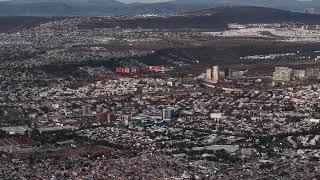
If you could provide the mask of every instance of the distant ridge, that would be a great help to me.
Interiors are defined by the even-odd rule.
[[[125,4],[112,0],[52,0],[14,0],[12,1],[0,1],[0,16],[80,16],[84,15],[88,16],[105,15],[113,15],[113,11],[114,11],[118,8],[126,6]]]
[[[126,15],[153,14],[172,14],[192,11],[223,6],[258,6],[282,9],[286,10],[303,12],[305,8],[313,8],[315,13],[316,12],[320,13],[320,1],[310,1],[282,0],[176,0],[171,2],[159,3],[140,3],[126,4],[113,0],[13,0],[9,1],[0,1],[0,16],[103,16]]]
[[[226,7],[221,7],[203,10],[192,12],[194,14],[204,15],[209,12],[213,12],[212,13],[211,17],[217,19],[221,18],[224,21],[229,23],[233,22],[242,23],[272,23],[295,22],[299,22],[307,24],[320,24],[320,14],[308,14],[283,10],[279,9],[263,7],[249,6],[228,6]]]
[[[189,28],[201,29],[222,30],[227,29],[229,23],[239,23],[243,24],[256,23],[282,23],[286,22],[290,23],[316,24],[320,24],[320,15],[316,14],[308,14],[293,12],[270,8],[247,6],[241,6],[237,7],[222,7],[203,10],[195,11],[162,17],[138,17],[132,18],[132,16],[124,16],[116,18],[90,17],[92,18],[79,24],[78,27],[83,29],[104,28],[116,28],[114,27],[128,28],[163,29],[191,29]],[[0,17],[0,32],[16,31],[21,29],[33,27],[46,22],[54,20],[58,20],[66,17]],[[67,17],[72,19],[74,17]]]
[[[310,24],[320,24],[320,15],[299,13],[270,8],[247,6],[241,6],[239,7],[222,7],[180,14],[166,17],[138,18],[123,18],[115,20],[110,18],[103,21],[99,20],[97,21],[93,18],[89,21],[81,25],[80,28],[114,28],[115,24],[120,27],[125,28],[135,28],[139,27],[143,28],[160,29],[184,28],[211,29],[221,30],[227,28],[229,23],[240,23],[244,24],[255,23],[281,23],[288,22]]]

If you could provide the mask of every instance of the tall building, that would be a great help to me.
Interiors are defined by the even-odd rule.
[[[229,68],[225,68],[224,71],[224,76],[225,78],[229,78],[231,75],[231,69]]]
[[[293,69],[286,67],[276,67],[274,72],[273,75],[273,80],[276,81],[285,81],[283,82],[291,81],[293,74]]]
[[[225,75],[224,71],[219,71],[219,80],[227,78],[225,76]]]
[[[206,78],[207,80],[211,80],[212,78],[212,69],[207,69],[206,72]]]
[[[218,82],[219,80],[219,67],[217,66],[213,66],[212,71],[212,79],[214,82]]]

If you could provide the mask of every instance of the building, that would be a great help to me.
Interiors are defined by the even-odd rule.
[[[112,112],[102,112],[104,113],[100,113],[98,117],[98,121],[101,123],[110,123],[108,124],[112,123]]]
[[[121,122],[125,123],[124,124],[124,125],[128,125],[129,123],[129,115],[121,115],[120,118]]]
[[[162,114],[162,119],[165,120],[171,120],[175,115],[176,109],[172,107],[168,107],[168,108],[163,109]]]
[[[126,67],[125,69],[125,73],[128,74],[130,73],[130,68]]]
[[[41,134],[53,134],[59,132],[73,131],[73,130],[77,129],[76,127],[72,126],[53,126],[49,127],[43,127],[37,128],[38,132]]]
[[[167,83],[168,86],[171,87],[179,87],[181,84],[181,82],[177,80],[173,79],[171,81],[170,79]]]
[[[293,70],[293,77],[298,79],[302,79],[306,77],[306,70]]]
[[[206,72],[206,78],[207,80],[211,80],[212,78],[212,69],[207,69]]]
[[[276,67],[274,72],[273,75],[273,79],[274,81],[278,81],[287,82],[292,80],[293,72],[294,71],[290,68],[286,67]]]
[[[131,73],[137,73],[138,72],[138,68],[134,67],[133,66],[130,70]]]
[[[119,67],[117,69],[116,67],[116,72],[119,73],[125,73],[125,68]]]
[[[92,116],[92,112],[91,107],[90,105],[86,105],[82,107],[83,112],[83,116]]]
[[[151,71],[157,71],[161,70],[162,67],[160,66],[148,66],[147,69]]]
[[[222,78],[220,77],[224,78],[224,72],[219,72],[219,68],[218,66],[214,66],[210,69],[207,69],[206,72],[206,80],[208,80],[209,82],[216,83],[220,81],[218,80]]]
[[[4,134],[11,135],[25,135],[29,132],[31,132],[31,129],[27,127],[21,126],[14,126],[12,127],[4,127],[0,128],[0,132],[1,130]]]
[[[237,79],[242,78],[244,78],[248,72],[248,70],[238,71],[240,70],[234,70],[231,72],[230,70],[230,77],[233,78]]]
[[[219,80],[224,79],[225,79],[225,75],[224,71],[219,71]]]
[[[310,118],[311,119],[306,118],[304,121],[312,123],[320,123],[320,119]]]
[[[317,79],[320,77],[320,69],[318,68],[308,68],[306,71],[306,75],[308,78]]]
[[[245,29],[245,26],[237,23],[229,23],[228,25],[229,29]]]
[[[213,112],[211,113],[210,114],[210,119],[211,119],[216,122],[219,122],[222,116],[222,113],[218,112]]]
[[[131,68],[127,67],[117,67],[116,70],[117,73],[124,74],[130,74],[130,73],[134,74],[139,72],[140,70],[140,68],[138,67],[129,67]]]
[[[16,137],[14,138],[10,138],[0,139],[0,151],[6,152],[7,151],[12,151],[14,149],[20,149],[24,148],[35,147],[41,144],[37,141],[33,139],[25,137]]]
[[[219,82],[219,67],[217,66],[213,66],[212,71],[212,81],[216,83],[217,82]]]
[[[226,78],[230,78],[231,74],[231,69],[229,68],[225,68],[224,71],[224,77]]]

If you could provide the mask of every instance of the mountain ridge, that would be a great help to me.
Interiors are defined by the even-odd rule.
[[[134,17],[130,16],[112,17],[105,17],[101,16],[97,17],[89,17],[89,19],[82,22],[77,26],[81,29],[108,28],[129,28],[136,29],[134,28],[157,29],[198,29],[223,30],[228,29],[228,23],[252,24],[255,23],[259,24],[266,23],[297,23],[313,25],[320,24],[320,14],[307,14],[276,9],[250,6],[237,6],[235,7],[221,7],[195,11],[175,15],[161,16],[153,16],[149,17],[139,16]],[[47,22],[64,19],[73,19],[76,17],[68,16],[64,17],[60,16],[54,17],[42,17],[32,16],[28,17],[24,16],[17,17],[9,16],[0,16],[0,32],[13,32],[34,27]]]
[[[93,28],[114,28],[117,26],[121,28],[130,28],[159,29],[202,29],[223,30],[228,28],[228,24],[231,23],[250,24],[255,23],[300,23],[313,25],[320,24],[320,15],[316,14],[307,14],[276,9],[250,6],[239,6],[235,7],[222,7],[203,10],[162,17],[147,17],[132,18],[129,16],[114,20],[113,18],[107,18],[102,21],[101,18],[92,18],[87,22],[81,25],[80,28],[90,29]]]
[[[137,3],[127,4],[114,0],[13,0],[11,1],[0,1],[0,16],[107,16],[130,15],[153,14],[173,14],[223,6],[259,6],[282,9],[286,10],[303,12],[307,8],[314,8],[315,12],[320,12],[320,2],[311,1],[311,2],[306,1],[280,0],[177,0],[169,2],[157,3]]]

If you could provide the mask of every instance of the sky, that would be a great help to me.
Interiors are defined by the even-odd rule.
[[[127,3],[138,2],[144,2],[149,3],[162,2],[173,1],[171,0],[116,0],[118,1]],[[11,1],[9,0],[0,0],[1,1]]]
[[[126,3],[138,2],[149,3],[162,2],[171,1],[169,0],[118,0],[118,1]]]
[[[162,2],[173,1],[171,0],[116,0],[118,1],[126,3],[132,3],[136,2],[151,3]],[[296,0],[299,1],[314,1],[312,0]],[[5,0],[0,0],[1,1],[7,1]]]
[[[171,1],[169,0],[117,0],[125,3],[140,2],[149,3],[162,2]],[[311,0],[297,0],[300,1],[313,1]]]

